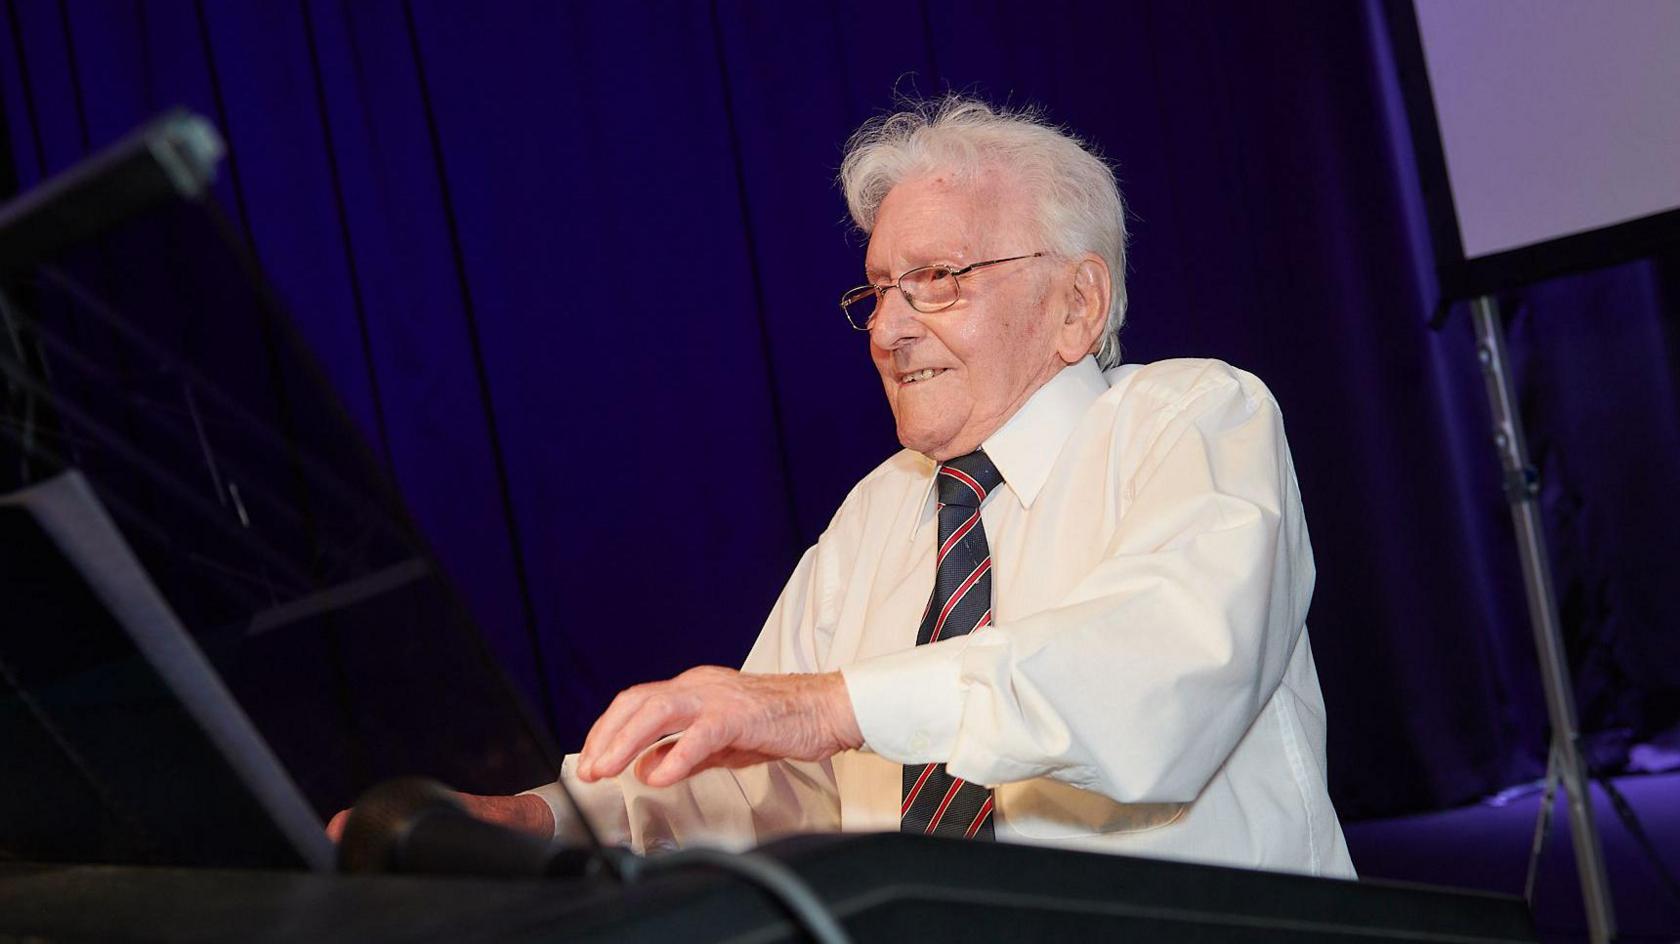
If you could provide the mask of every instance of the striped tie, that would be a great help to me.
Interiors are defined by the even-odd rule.
[[[992,622],[991,560],[979,509],[985,498],[1003,478],[982,450],[946,462],[937,472],[938,506],[938,543],[935,586],[918,632],[917,645],[963,635]],[[943,763],[904,766],[901,832],[993,840],[993,797],[991,789],[949,776]]]

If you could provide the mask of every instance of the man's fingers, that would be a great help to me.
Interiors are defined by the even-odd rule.
[[[634,772],[636,777],[646,784],[653,770],[661,764],[666,756],[675,746],[677,741],[674,740],[658,744],[640,755],[637,759]]]
[[[592,725],[579,752],[580,760],[578,772],[587,779],[593,779],[586,768],[599,751],[600,747],[606,743],[622,724],[622,720],[639,705],[642,696],[638,686],[620,692]]]
[[[620,692],[592,726],[579,753],[578,776],[585,781],[593,781],[612,773],[602,774],[595,770],[600,754],[612,741],[623,726],[642,706],[652,693],[654,685],[638,685]]]
[[[334,843],[341,841],[344,829],[350,810],[341,810],[330,819],[325,830],[327,837]]]
[[[616,732],[600,749],[590,768],[590,775],[595,778],[615,776],[625,768],[637,754],[666,734],[683,729],[692,719],[692,699],[665,693],[656,693],[645,699],[638,710],[622,723]]]
[[[667,681],[636,686],[620,694],[596,722],[586,738],[578,760],[577,775],[586,782],[619,775],[635,761],[635,776],[651,786],[662,787],[714,766],[739,767],[778,757],[824,757],[845,745],[821,743],[824,734],[805,722],[818,713],[809,704],[824,692],[809,676],[750,676],[718,667],[697,667]],[[673,746],[649,747],[673,731],[683,735]]]
[[[713,751],[687,771],[686,777],[692,777],[714,768],[736,769],[763,763],[778,759],[777,755],[731,747],[725,747]],[[654,771],[678,742],[674,740],[656,746],[640,755],[635,763],[635,777],[647,784]]]
[[[663,787],[671,785],[688,776],[722,747],[711,727],[691,727],[665,749],[662,758],[643,779],[650,787]]]

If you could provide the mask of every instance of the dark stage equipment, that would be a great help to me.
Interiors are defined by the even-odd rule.
[[[936,942],[1094,940],[1229,942],[1535,941],[1532,923],[1520,898],[1375,882],[1353,882],[1003,844],[985,844],[892,834],[792,838],[768,844],[759,850],[806,882],[858,941],[926,940]],[[659,872],[625,889],[608,880],[488,880],[426,876],[325,876],[290,873],[0,865],[0,934],[96,938],[113,942],[243,940],[379,941],[472,939],[486,941],[792,941],[805,939],[772,900],[731,876],[694,869]]]
[[[0,207],[0,270],[10,270],[53,257],[63,249],[99,234],[114,224],[171,199],[198,200],[208,191],[225,150],[222,140],[208,120],[184,111],[176,111],[152,121],[111,146]]]
[[[221,143],[208,121],[179,112],[156,121],[0,208],[0,492],[26,502],[71,486],[100,510],[106,543],[127,555],[62,567],[0,568],[0,602],[8,656],[37,660],[0,692],[8,723],[35,724],[37,747],[59,755],[55,764],[19,765],[7,739],[6,796],[32,771],[57,769],[78,786],[64,798],[63,822],[72,806],[119,831],[52,849],[36,841],[54,833],[43,818],[22,846],[0,842],[0,853],[44,858],[177,864],[278,862],[271,856],[198,855],[175,841],[139,842],[190,801],[206,743],[226,748],[212,724],[243,718],[279,761],[260,770],[221,760],[228,778],[260,793],[277,769],[289,774],[311,819],[347,806],[370,783],[421,770],[477,792],[509,792],[554,778],[558,756],[490,653],[394,487],[281,310],[238,226],[223,218],[211,194]],[[147,628],[176,623],[184,635],[166,646],[208,666],[235,701],[200,702],[181,695],[139,642],[118,643],[138,618]],[[103,583],[151,588],[141,616],[89,594]],[[114,769],[127,749],[165,773],[149,791],[109,786],[141,775]],[[6,550],[52,548],[19,510]],[[91,648],[74,655],[51,650],[73,630],[86,635]],[[317,839],[290,860],[322,865],[329,857]],[[191,754],[178,770],[164,770],[165,742]],[[155,723],[160,739],[150,755],[139,725]]]
[[[1552,733],[1546,792],[1534,843],[1537,857],[1553,790],[1560,780],[1567,796],[1571,833],[1591,938],[1604,943],[1617,934],[1613,902],[1589,794],[1589,780],[1539,504],[1540,476],[1529,455],[1503,335],[1498,293],[1564,274],[1611,266],[1680,244],[1680,187],[1667,141],[1680,140],[1680,112],[1672,92],[1676,65],[1668,40],[1680,18],[1671,6],[1651,4],[1594,10],[1521,10],[1435,0],[1385,0],[1385,12],[1429,224],[1439,294],[1431,325],[1442,327],[1454,302],[1468,299],[1492,422],[1492,439],[1501,461]],[[1557,96],[1545,101],[1547,83],[1557,83]],[[1512,167],[1537,155],[1543,158],[1530,166]]]
[[[79,472],[70,471],[0,499],[0,561],[9,631],[0,635],[0,743],[5,743],[6,763],[0,767],[0,855],[26,859],[331,868],[333,854],[320,820],[176,618]]]
[[[1601,268],[1644,257],[1680,241],[1680,178],[1673,173],[1673,146],[1680,141],[1680,107],[1672,93],[1680,68],[1671,51],[1680,11],[1663,3],[1633,3],[1597,9],[1564,6],[1542,10],[1430,0],[1385,0],[1443,303],[1495,294],[1561,275]]]
[[[588,847],[575,848],[562,846],[471,817],[449,789],[435,781],[410,777],[381,784],[364,795],[350,813],[339,848],[339,864],[345,872],[513,877],[606,877],[624,887],[635,886],[650,875],[697,869],[727,872],[767,892],[810,937],[821,944],[848,944],[850,939],[824,903],[805,881],[776,859],[756,851],[733,852],[704,848],[689,848],[650,857],[639,856],[623,848],[605,847],[563,781],[559,784],[588,838]]]

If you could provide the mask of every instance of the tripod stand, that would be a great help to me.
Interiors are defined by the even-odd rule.
[[[1504,473],[1504,488],[1515,528],[1527,604],[1538,654],[1552,740],[1548,768],[1548,785],[1555,776],[1561,783],[1567,796],[1570,831],[1592,944],[1604,944],[1616,936],[1615,918],[1599,835],[1593,816],[1586,767],[1582,758],[1576,708],[1562,640],[1551,569],[1538,506],[1539,474],[1530,462],[1514,394],[1496,298],[1488,294],[1471,300],[1471,315],[1477,338],[1477,352],[1492,413],[1493,441],[1500,454]]]

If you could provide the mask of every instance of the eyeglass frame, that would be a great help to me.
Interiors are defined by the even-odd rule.
[[[1049,254],[1045,251],[1038,251],[1033,253],[977,262],[959,269],[951,269],[947,265],[935,264],[915,267],[904,272],[890,284],[880,285],[871,283],[853,288],[843,293],[839,303],[849,326],[856,330],[866,332],[870,330],[881,305],[885,304],[886,291],[895,288],[903,295],[912,309],[920,313],[929,314],[950,309],[961,299],[960,283],[955,279],[979,269],[1013,261],[1043,257]],[[903,288],[902,282],[912,274],[931,269],[946,269],[956,288],[956,295],[950,302],[933,308],[923,308],[919,306],[914,296]],[[848,306],[862,300],[864,291],[873,291],[876,296],[876,308],[862,327],[855,322]]]

